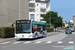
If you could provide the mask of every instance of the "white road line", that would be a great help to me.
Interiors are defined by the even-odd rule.
[[[59,44],[63,42],[61,41],[56,42],[59,43]]]
[[[15,42],[11,44],[17,44],[22,42]]]
[[[49,44],[50,43],[52,43],[52,41],[47,41],[49,42],[45,42]]]
[[[43,42],[41,41],[36,41],[38,42],[34,42],[37,44]]]
[[[5,43],[0,43],[3,44],[7,44],[11,42],[3,42]]]
[[[28,42],[24,42],[24,44],[27,44],[32,42],[30,41],[26,41]]]
[[[74,42],[73,41],[69,41],[69,44],[73,44]]]

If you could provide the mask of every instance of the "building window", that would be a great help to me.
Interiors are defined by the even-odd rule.
[[[37,11],[38,13],[38,8]]]
[[[38,4],[37,5],[38,7]]]
[[[34,20],[34,14],[30,14],[30,20]]]

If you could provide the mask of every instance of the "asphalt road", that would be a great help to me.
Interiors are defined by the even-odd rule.
[[[50,34],[48,33],[47,37],[45,38],[40,38],[33,40],[28,39],[22,40],[14,40],[3,42],[0,43],[0,50],[63,50],[63,49],[68,47],[75,46],[75,32],[74,32],[71,34],[65,34],[65,32],[63,31],[59,32],[54,32]]]

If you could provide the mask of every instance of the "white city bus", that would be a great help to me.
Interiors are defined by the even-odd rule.
[[[41,37],[46,37],[47,33],[46,22],[41,22],[29,20],[16,20],[15,33],[15,38],[21,38],[19,39],[26,38],[34,38],[32,39],[36,38]]]

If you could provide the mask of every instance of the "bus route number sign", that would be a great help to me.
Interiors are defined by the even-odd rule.
[[[30,23],[30,21],[17,21],[17,23]]]

